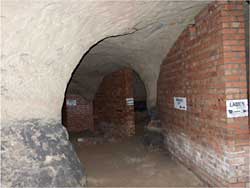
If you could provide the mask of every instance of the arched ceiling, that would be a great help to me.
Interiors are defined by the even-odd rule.
[[[139,1],[129,0],[125,1],[79,0],[2,0],[1,5],[1,24],[2,38],[1,43],[2,47],[1,58],[1,98],[2,102],[1,119],[6,122],[27,119],[60,120],[63,101],[66,87],[73,71],[83,55],[87,52],[89,48],[99,41],[103,40],[88,53],[76,71],[68,90],[70,92],[77,92],[91,100],[102,77],[112,71],[124,66],[131,67],[138,73],[145,83],[148,96],[148,105],[153,106],[155,102],[157,78],[161,61],[180,33],[187,25],[191,23],[194,17],[208,2],[204,1]]]
[[[202,1],[171,1],[147,2],[143,2],[153,8],[148,8],[149,15],[144,17],[144,19],[139,21],[133,28],[135,30],[129,34],[120,35],[107,38],[95,45],[83,59],[81,63],[74,73],[67,92],[80,94],[87,99],[92,100],[97,89],[103,77],[113,71],[125,67],[130,67],[138,73],[144,82],[147,90],[148,100],[147,98],[148,106],[150,107],[154,106],[156,101],[156,86],[161,62],[179,35],[188,24],[192,24],[195,16],[208,2]],[[122,5],[126,6],[126,2]],[[157,6],[153,6],[153,4],[157,4]]]

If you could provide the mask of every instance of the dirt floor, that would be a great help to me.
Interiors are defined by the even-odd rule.
[[[110,143],[94,145],[85,145],[81,143],[74,142],[73,144],[80,159],[84,165],[87,173],[87,183],[89,187],[99,186],[106,187],[198,187],[204,186],[202,182],[190,171],[186,168],[172,159],[166,152],[156,151],[148,150],[150,149],[144,147],[139,138],[132,138],[132,139],[118,143]]]

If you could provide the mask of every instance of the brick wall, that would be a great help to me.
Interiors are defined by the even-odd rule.
[[[133,80],[133,71],[129,69],[125,69],[118,71],[114,72],[104,78],[95,96],[94,103],[94,116],[95,126],[100,126],[103,122],[113,124],[115,130],[108,130],[114,132],[115,136],[129,136],[134,135],[135,130],[134,115],[134,106],[128,106],[126,103],[126,98],[133,98],[133,86],[132,88]]]
[[[66,95],[65,102],[63,108],[63,123],[69,132],[80,132],[86,130],[86,129],[93,130],[93,107],[92,102],[87,101],[82,97],[79,95],[72,95],[68,94],[70,95]],[[76,104],[73,104],[75,100]],[[66,104],[68,103],[67,102],[72,104]]]
[[[195,19],[195,24],[186,28],[168,53],[161,67],[160,75],[158,81],[158,104],[161,121],[164,128],[165,140],[166,146],[172,154],[195,172],[204,180],[215,186],[246,186],[249,181],[249,126],[247,117],[235,118],[227,118],[226,113],[226,99],[243,99],[247,98],[246,80],[245,37],[244,28],[243,3],[242,1],[232,2],[220,1],[218,2],[213,2],[198,14]],[[187,97],[187,111],[174,109],[174,97]]]

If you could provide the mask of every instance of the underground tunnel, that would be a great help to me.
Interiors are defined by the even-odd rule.
[[[249,1],[71,1],[19,1],[2,0],[1,5],[1,174],[1,186],[6,187],[91,187],[96,186],[117,187],[250,187],[250,179],[249,72]]]

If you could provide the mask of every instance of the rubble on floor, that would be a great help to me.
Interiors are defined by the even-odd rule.
[[[107,123],[102,123],[97,126],[94,132],[90,130],[86,130],[80,133],[70,133],[70,137],[71,141],[87,145],[93,145],[107,143],[113,143],[120,142],[123,140],[127,139],[129,137],[125,137],[123,133],[119,133],[120,129],[115,128],[116,125]],[[151,120],[144,128],[141,140],[144,145],[152,149],[158,149],[162,147],[163,145],[164,140],[164,136],[163,136],[159,120]]]
[[[161,125],[159,120],[151,120],[147,126],[145,127],[144,132],[143,141],[144,145],[148,146],[152,148],[162,148],[162,147],[164,143],[164,137],[162,133]]]
[[[103,123],[97,127],[96,128],[95,132],[94,132],[90,130],[84,130],[83,132],[79,133],[70,133],[70,135],[71,141],[81,143],[87,145],[92,145],[106,143],[111,143],[118,142],[124,139],[124,134],[120,133],[120,129],[115,129],[114,127],[116,126],[113,124]]]

